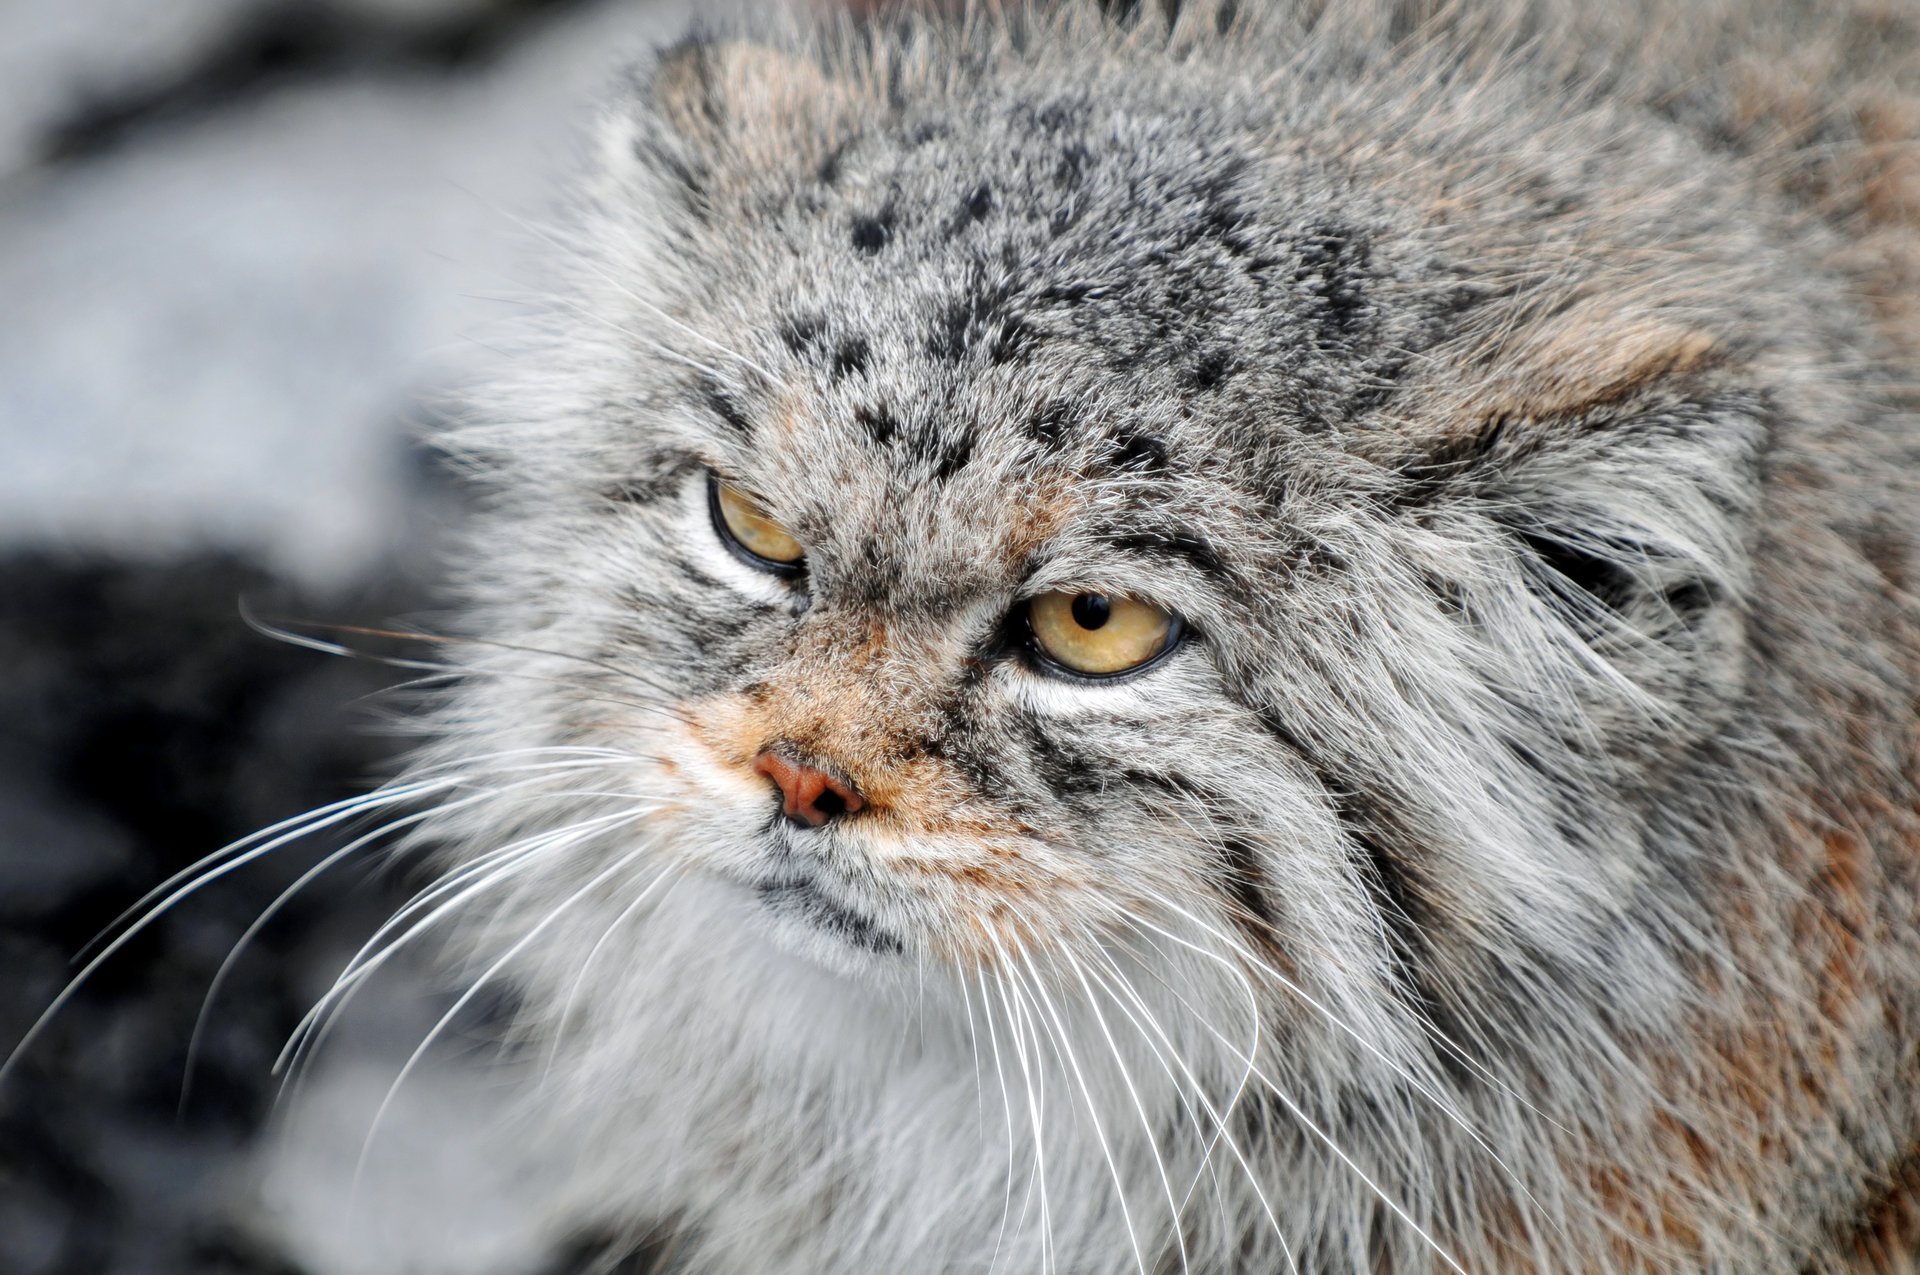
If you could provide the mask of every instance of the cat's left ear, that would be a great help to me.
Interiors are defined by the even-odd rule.
[[[703,212],[753,176],[774,168],[822,164],[838,144],[850,95],[809,56],[742,40],[712,40],[695,37],[670,47],[635,73],[632,93],[604,123],[599,134],[603,173],[650,185],[695,213]]]

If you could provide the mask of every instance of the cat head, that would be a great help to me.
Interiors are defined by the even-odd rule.
[[[1686,794],[1663,793],[1670,763],[1721,726],[1741,690],[1749,530],[1770,421],[1799,394],[1794,325],[1755,301],[1781,284],[1765,243],[1715,220],[1727,199],[1676,141],[1609,150],[1610,120],[1458,109],[1459,87],[1408,55],[1390,78],[1355,73],[1351,53],[1380,33],[1301,34],[1193,5],[1174,29],[1067,10],[1043,32],[902,18],[880,33],[695,40],[660,54],[602,129],[602,166],[579,218],[579,259],[504,420],[462,437],[496,493],[472,575],[480,639],[447,749],[608,749],[592,787],[645,812],[563,845],[523,875],[555,900],[638,843],[635,881],[671,870],[735,900],[726,919],[851,976],[1063,962],[1100,945],[1224,958],[1316,1023],[1320,1006],[1382,1041],[1444,1029],[1478,1036],[1581,985],[1610,988],[1627,1017],[1671,994],[1697,876]]]

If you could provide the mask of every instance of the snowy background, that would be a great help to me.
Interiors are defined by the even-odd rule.
[[[238,609],[378,624],[430,603],[437,532],[459,516],[458,499],[411,438],[449,392],[486,370],[489,334],[511,326],[531,253],[524,219],[540,219],[578,158],[591,104],[626,58],[677,33],[685,8],[626,0],[0,0],[0,972],[0,1056],[22,1039],[74,972],[71,957],[147,888],[235,836],[367,786],[394,749],[364,699],[397,675],[268,641],[246,628]],[[125,947],[18,1053],[0,1086],[0,1271],[10,1275],[542,1275],[600,1270],[592,1239],[525,1205],[541,1173],[489,1119],[495,1088],[455,1047],[397,1101],[353,1189],[372,1111],[443,1002],[419,973],[379,983],[305,1087],[283,1094],[269,1067],[295,1021],[407,885],[403,875],[347,870],[324,878],[263,932],[210,1008],[191,1090],[182,1097],[187,1045],[212,976],[245,926],[328,847],[297,845],[194,896]]]

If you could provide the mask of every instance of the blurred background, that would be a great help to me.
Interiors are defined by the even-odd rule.
[[[460,516],[460,495],[413,440],[450,393],[487,370],[489,335],[509,330],[534,279],[529,231],[579,162],[582,126],[622,63],[685,24],[680,0],[0,0],[0,1057],[33,1032],[0,1085],[0,1273],[11,1274],[531,1275],[604,1269],[593,1241],[537,1207],[540,1167],[493,1116],[499,1094],[478,1061],[484,1042],[457,1031],[398,1095],[364,1161],[373,1111],[447,1002],[418,966],[371,985],[305,1083],[283,1091],[272,1063],[297,1021],[412,883],[374,858],[351,861],[303,889],[237,961],[206,1012],[189,1089],[184,1065],[209,986],[242,931],[338,841],[292,844],[170,907],[36,1028],[79,967],[72,959],[147,889],[236,837],[377,783],[403,741],[381,728],[378,691],[401,673],[276,642],[247,627],[240,611],[377,625],[430,610],[438,542]]]

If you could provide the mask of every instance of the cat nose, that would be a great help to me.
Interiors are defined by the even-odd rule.
[[[752,768],[772,780],[783,796],[783,815],[796,826],[819,827],[837,817],[858,813],[867,804],[856,787],[817,767],[794,761],[777,747],[761,750]]]

